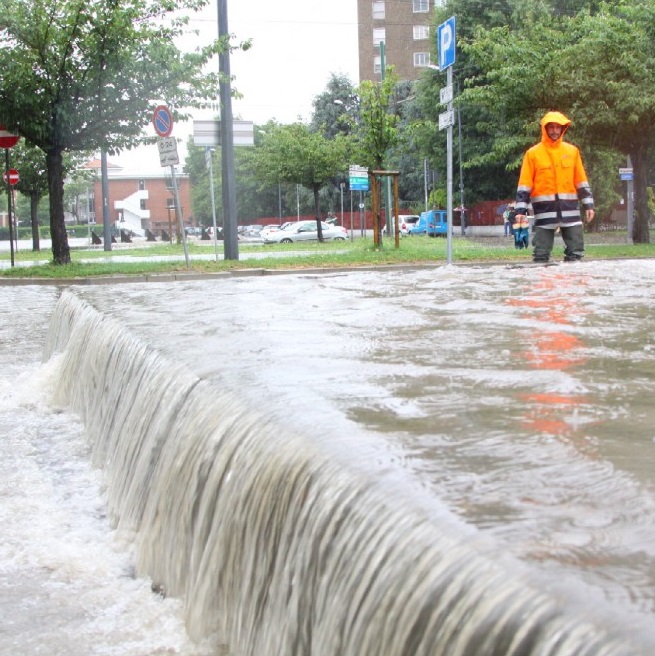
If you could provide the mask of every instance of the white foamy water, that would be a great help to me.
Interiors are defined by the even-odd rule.
[[[25,644],[24,654],[39,653],[16,600],[33,590],[30,609],[41,618],[45,640],[70,628],[88,640],[67,653],[203,653],[182,631],[229,654],[652,654],[655,553],[652,408],[655,265],[642,261],[522,269],[445,267],[433,270],[274,276],[185,283],[76,288],[58,305],[47,349],[55,354],[44,368],[37,365],[57,291],[21,287],[0,296],[18,317],[1,325],[8,365],[0,423],[11,426],[0,511],[16,536],[0,546],[9,581],[25,579],[7,603],[14,644]],[[150,577],[170,595],[165,599],[150,592]],[[63,536],[45,547],[39,534]],[[23,527],[20,508],[35,516]]]

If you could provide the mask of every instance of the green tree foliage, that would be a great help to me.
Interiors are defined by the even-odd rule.
[[[485,127],[491,137],[487,151],[478,153],[474,159],[481,164],[504,160],[509,170],[517,168],[525,148],[540,137],[538,119],[549,109],[559,109],[574,121],[569,137],[582,148],[598,205],[599,216],[607,215],[616,199],[619,182],[615,166],[629,154],[635,171],[635,200],[636,216],[633,237],[636,242],[649,242],[647,180],[651,143],[655,125],[655,27],[655,8],[649,0],[633,0],[625,2],[603,5],[594,12],[582,11],[573,16],[550,17],[546,21],[541,15],[526,29],[520,26],[511,32],[507,26],[476,31],[473,39],[461,46],[478,72],[470,80],[461,102],[497,118]]]
[[[288,125],[275,125],[263,137],[261,146],[253,152],[253,163],[261,184],[274,185],[280,183],[299,184],[312,191],[314,199],[314,208],[318,229],[319,240],[322,240],[320,201],[319,192],[330,180],[347,170],[351,145],[350,138],[338,133],[333,139],[329,139],[302,123],[295,123]]]
[[[48,186],[45,156],[43,152],[21,139],[11,150],[11,166],[19,171],[20,179],[15,189],[21,194],[28,197],[30,202],[30,222],[32,233],[33,251],[40,251],[38,208],[41,198],[47,194]]]
[[[385,166],[389,149],[396,145],[398,138],[398,132],[397,127],[398,117],[392,110],[392,104],[398,79],[393,71],[393,67],[388,68],[384,79],[379,83],[366,80],[360,84],[358,93],[359,97],[359,119],[355,127],[354,133],[357,141],[357,148],[358,164],[376,170],[383,170]]]
[[[327,139],[331,138],[339,134],[351,134],[352,126],[357,123],[358,100],[354,86],[348,77],[344,75],[338,75],[333,73],[328,81],[325,91],[314,98],[312,119],[310,125],[313,130],[322,132]]]
[[[155,104],[165,102],[181,117],[183,110],[215,95],[218,74],[203,74],[203,67],[223,46],[216,41],[189,54],[180,52],[175,43],[185,32],[187,20],[181,13],[201,8],[208,0],[126,0],[122,2],[98,0],[3,0],[0,23],[0,122],[42,150],[46,156],[54,262],[61,265],[71,261],[64,223],[63,188],[64,173],[63,152],[105,150],[110,153],[138,145],[143,127],[150,121]]]

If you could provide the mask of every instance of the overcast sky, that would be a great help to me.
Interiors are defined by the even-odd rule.
[[[323,92],[332,73],[346,74],[354,85],[358,85],[357,0],[332,0],[323,3],[304,0],[227,0],[229,31],[240,41],[251,38],[253,45],[247,52],[234,52],[230,60],[231,72],[234,77],[233,87],[244,97],[233,101],[233,117],[261,124],[273,118],[283,123],[290,123],[300,118],[306,122],[311,116],[313,98]],[[217,15],[217,1],[213,0],[191,25],[201,31],[201,39],[205,42],[218,34]],[[156,167],[159,163],[156,146],[140,149],[138,166],[148,165],[152,159]],[[111,157],[110,161],[131,168],[137,163],[136,152],[122,157]],[[173,136],[186,140],[192,129],[192,124],[174,125]],[[196,118],[213,118],[210,112],[199,114]]]

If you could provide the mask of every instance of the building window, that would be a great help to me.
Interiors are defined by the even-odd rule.
[[[425,13],[429,12],[429,0],[413,0],[413,13]]]
[[[425,52],[423,53],[414,53],[413,58],[414,62],[414,66],[417,67],[426,66],[430,64],[430,53]]]
[[[374,20],[385,20],[385,4],[384,0],[374,0],[372,4],[372,16]]]
[[[167,198],[167,208],[175,208],[175,199],[173,198]]]
[[[423,40],[429,38],[429,27],[424,25],[414,25],[413,28],[413,36],[414,40]]]
[[[144,199],[140,199],[140,209],[142,210],[146,210],[146,200]]]
[[[444,5],[445,4],[445,0],[434,0],[434,6],[436,7],[440,7]]]
[[[374,74],[380,75],[382,70],[381,65],[381,57],[378,56],[374,58]]]
[[[373,45],[377,48],[381,42],[386,41],[386,32],[385,28],[373,28]]]
[[[140,179],[138,183],[138,186],[139,190],[145,190],[145,180],[141,179]]]

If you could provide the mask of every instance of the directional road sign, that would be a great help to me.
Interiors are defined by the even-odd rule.
[[[199,146],[217,146],[221,145],[221,124],[220,120],[193,120],[193,133],[194,145]],[[254,125],[252,121],[246,121],[232,120],[233,136],[233,144],[235,147],[242,146],[254,146]]]
[[[448,110],[439,115],[439,130],[445,129],[454,125],[454,114],[453,110]]]
[[[163,137],[168,137],[171,135],[173,128],[173,119],[171,111],[164,104],[156,107],[153,116],[153,125],[158,136]]]
[[[349,166],[349,185],[351,191],[369,191],[369,184],[368,169],[354,165]]]

